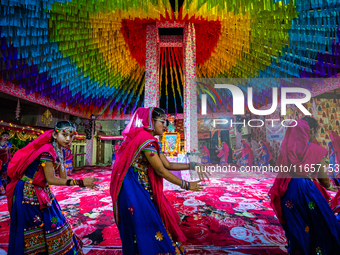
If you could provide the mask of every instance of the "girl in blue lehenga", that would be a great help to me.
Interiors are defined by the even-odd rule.
[[[8,184],[10,180],[7,174],[7,172],[8,164],[11,158],[10,147],[11,149],[12,145],[8,140],[9,140],[9,133],[5,131],[4,133],[3,131],[0,137],[0,160],[2,161],[2,165],[0,168],[0,177],[3,187],[6,189],[7,182]]]
[[[119,140],[118,143],[114,145],[114,151],[112,157],[112,163],[111,167],[113,167],[114,164],[116,159],[116,155],[118,151],[121,144],[121,143]]]
[[[53,185],[65,185],[70,186],[75,185],[94,188],[96,179],[90,178],[85,178],[81,180],[75,180],[68,178],[65,169],[64,150],[72,141],[75,131],[74,127],[69,121],[61,121],[56,124],[55,129],[46,132],[22,149],[18,150],[10,162],[8,168],[8,173],[12,180],[7,187],[8,208],[11,214],[11,220],[8,255],[37,254],[53,254],[57,255],[66,254],[83,254],[82,249],[82,243],[73,232],[68,222],[61,212],[61,209],[48,184]],[[60,178],[55,177],[55,169],[60,169]]]
[[[210,158],[210,153],[208,148],[203,144],[201,145],[202,151],[201,149],[202,153],[202,158],[201,162],[204,164],[206,164],[211,163]]]
[[[340,151],[340,139],[339,135],[335,132],[331,130],[330,135],[331,140],[328,144],[329,150],[328,149],[329,161],[329,169],[332,170],[328,172],[328,175],[333,185],[339,186],[340,182],[340,172],[339,174],[340,169],[339,165]]]
[[[288,242],[288,250],[289,254],[317,254],[328,255],[339,254],[340,248],[340,225],[329,205],[330,197],[324,188],[334,191],[338,190],[329,182],[327,175],[327,167],[324,157],[328,151],[324,148],[314,143],[315,136],[317,132],[318,126],[317,121],[313,118],[309,117],[305,117],[297,121],[297,126],[288,128],[281,146],[280,154],[277,161],[277,166],[292,166],[296,167],[297,171],[285,172],[280,172],[277,176],[269,194],[271,201],[271,205],[284,229]],[[311,165],[320,163],[322,167],[314,166],[321,171],[310,171]]]
[[[268,145],[267,144],[267,143],[262,140],[259,143],[259,144],[261,147],[256,150],[261,150],[259,154],[259,158],[261,156],[260,160],[259,161],[259,166],[268,166],[270,162],[271,159],[273,158]]]
[[[64,150],[65,154],[64,152],[65,160],[65,166],[66,172],[68,176],[72,175],[73,167],[73,157],[71,149],[68,147]]]
[[[2,186],[1,177],[0,180],[0,195],[5,195],[5,190],[3,184]],[[1,170],[2,163],[1,159],[0,162],[0,168]]]
[[[243,139],[241,141],[242,146],[241,149],[237,150],[234,152],[236,155],[237,156],[241,153],[242,153],[242,157],[238,160],[237,165],[240,166],[252,166],[253,162],[253,152],[249,144]]]
[[[221,166],[223,164],[227,164],[228,162],[229,150],[229,146],[226,144],[228,143],[222,142],[222,145],[220,149],[216,146],[217,149],[219,149],[215,152],[218,152],[217,158],[218,157],[220,158],[220,162]]]
[[[154,136],[163,134],[166,114],[163,109],[155,108],[144,108],[140,107],[136,112],[123,132],[124,140],[118,153],[112,172],[110,191],[114,207],[115,221],[118,227],[122,243],[124,255],[132,255],[139,254],[144,255],[167,254],[184,254],[185,252],[181,244],[187,239],[179,227],[181,220],[178,214],[165,197],[163,191],[163,177],[172,183],[178,185],[187,190],[200,190],[203,188],[196,182],[188,182],[180,179],[167,170],[178,170],[195,169],[195,164],[175,163],[170,163],[160,151],[159,143]]]

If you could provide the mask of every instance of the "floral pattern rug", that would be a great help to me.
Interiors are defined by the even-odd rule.
[[[200,192],[193,192],[180,190],[166,190],[165,195],[181,216],[182,220],[181,227],[188,239],[186,246],[189,254],[286,254],[284,247],[286,243],[284,232],[270,207],[270,203],[267,194],[274,180],[273,175],[269,174],[260,178],[227,178],[213,179],[204,183],[204,189]],[[87,254],[121,254],[121,244],[118,229],[114,222],[111,198],[109,194],[109,188],[111,172],[109,167],[85,167],[71,176],[76,179],[92,176],[101,179],[98,183],[104,186],[97,190],[75,187],[53,186],[52,190],[55,195],[74,231],[83,240]],[[2,197],[0,201],[0,247],[7,248],[10,222],[6,198]]]

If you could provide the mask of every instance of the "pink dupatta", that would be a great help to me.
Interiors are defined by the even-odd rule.
[[[332,131],[330,133],[330,137],[332,142],[332,146],[334,150],[334,152],[336,156],[337,161],[340,162],[340,138],[338,134],[336,132]]]
[[[147,145],[152,144],[156,147],[158,154],[160,154],[160,148],[157,139],[148,132],[154,129],[153,125],[152,116],[153,108],[144,108],[142,107],[137,109],[131,120],[123,132],[124,140],[117,153],[117,157],[114,165],[112,171],[110,191],[115,211],[116,204],[121,186],[124,180],[124,178],[129,168],[136,158]],[[186,241],[186,237],[181,230],[178,225],[180,222],[180,217],[174,208],[170,205],[163,192],[163,178],[156,174],[151,165],[149,165],[148,172],[149,178],[153,192],[154,198],[158,208],[160,216],[167,229],[175,241],[184,242]]]
[[[336,132],[332,131],[330,133],[330,137],[332,142],[332,146],[334,150],[335,155],[338,162],[340,162],[340,138],[338,134]],[[331,207],[334,213],[340,213],[340,189],[339,189],[336,195],[333,199],[331,203]]]
[[[229,154],[229,145],[228,147],[227,143],[223,142],[222,144],[224,151],[222,149],[217,156],[220,157],[224,154],[225,160],[226,164],[227,163]]]
[[[6,192],[8,203],[8,208],[11,213],[13,198],[14,193],[17,182],[24,176],[24,173],[29,165],[35,160],[44,152],[50,153],[55,161],[56,159],[56,154],[54,149],[51,143],[50,143],[53,130],[49,130],[43,134],[23,148],[17,151],[9,163],[7,172],[12,181],[8,184],[6,188]],[[43,209],[50,201],[47,193],[42,190],[38,189],[38,187],[45,187],[47,183],[46,182],[44,173],[42,169],[40,169],[33,180],[34,187],[40,204]]]
[[[210,153],[208,148],[204,145],[202,145],[202,147],[205,152],[210,159]]]
[[[243,148],[242,151],[242,156],[243,158],[246,154],[250,154],[248,156],[248,166],[252,166],[253,162],[253,152],[250,146],[246,141],[242,139],[241,142],[243,142],[243,143],[246,147],[247,148]]]
[[[284,139],[282,143],[280,153],[276,163],[277,166],[286,166],[295,165],[297,170],[301,166],[303,170],[305,166],[310,167],[311,164],[317,164],[327,154],[327,150],[325,148],[314,143],[307,144],[309,140],[310,128],[306,120],[298,119],[296,127],[289,127],[286,132]],[[292,176],[289,172],[280,172],[277,176],[273,185],[269,192],[269,196],[271,200],[271,205],[281,224],[286,222],[282,213],[281,202],[281,197],[285,194]],[[314,183],[327,200],[329,200],[329,196],[325,189],[313,178]],[[294,174],[308,177],[306,176],[312,172],[304,172],[296,171]],[[318,174],[316,170],[311,177],[316,178]]]
[[[269,156],[268,162],[269,161],[272,159],[273,159],[271,152],[269,148],[269,147],[265,141],[261,140],[260,142],[261,142],[266,146]]]

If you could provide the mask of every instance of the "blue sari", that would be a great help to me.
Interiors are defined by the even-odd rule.
[[[174,242],[170,234],[166,229],[161,219],[156,205],[153,199],[153,193],[148,176],[148,162],[143,152],[149,150],[158,153],[152,145],[148,145],[134,162],[126,174],[119,193],[116,211],[116,219],[122,243],[124,255],[132,255],[139,254],[143,255],[156,254],[184,254],[180,252],[181,244]]]
[[[50,202],[46,208],[41,208],[32,180],[35,176],[41,166],[41,160],[38,158],[27,167],[24,177],[16,184],[13,200],[10,229],[9,246],[8,255],[35,254],[52,254],[56,255],[63,254],[69,255],[82,254],[82,243],[73,232],[68,222],[62,213],[60,206],[55,198],[48,185],[44,188],[38,186],[38,189],[44,189],[48,195]]]
[[[310,178],[292,178],[285,193],[281,199],[281,203],[282,211],[286,221],[286,223],[282,224],[288,241],[288,250],[289,254],[320,254],[324,255],[333,254],[339,254],[340,248],[340,225],[324,196],[321,193]]]

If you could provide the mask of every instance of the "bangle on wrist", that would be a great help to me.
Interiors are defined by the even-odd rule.
[[[325,189],[329,190],[333,187],[332,183],[331,182],[328,188]]]
[[[186,190],[190,190],[190,182],[183,180],[181,180],[181,188]]]
[[[75,180],[77,186],[81,187],[85,187],[84,183],[82,179],[78,180]]]
[[[66,183],[66,186],[71,186],[71,182],[73,182],[73,180],[72,179],[68,179]]]
[[[190,162],[189,165],[189,169],[191,170],[195,170],[195,165],[196,167],[197,162]]]

